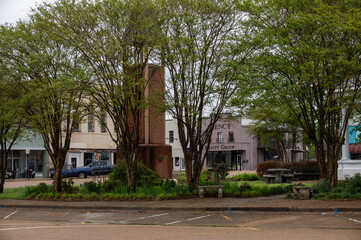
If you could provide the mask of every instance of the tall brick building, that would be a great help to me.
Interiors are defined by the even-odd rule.
[[[147,65],[144,75],[147,80],[149,78],[148,86],[145,92],[146,97],[152,99],[150,106],[143,111],[140,129],[140,145],[141,143],[140,157],[144,164],[162,177],[165,178],[172,178],[172,171],[173,167],[172,160],[172,149],[170,145],[165,144],[165,113],[160,111],[156,106],[164,102],[165,84],[165,74],[164,67],[162,67],[151,65]]]

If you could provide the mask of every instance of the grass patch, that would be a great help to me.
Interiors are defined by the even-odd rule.
[[[25,199],[27,196],[27,187],[19,187],[17,188],[8,188],[4,189],[4,193],[0,194],[0,199]]]
[[[234,181],[258,181],[259,179],[258,175],[254,173],[241,173],[243,174],[239,174],[232,177],[231,177],[226,178]]]

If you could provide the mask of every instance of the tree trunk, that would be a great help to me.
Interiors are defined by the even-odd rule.
[[[58,165],[54,170],[54,190],[59,193],[62,191],[61,183],[62,177],[62,165],[61,167],[59,163]]]
[[[136,192],[136,184],[137,178],[136,180],[137,166],[137,161],[138,160],[134,159],[134,162],[132,166],[131,173],[131,179],[129,187],[130,187],[130,191],[134,193]]]
[[[6,163],[7,157],[5,153],[5,150],[1,150],[0,159],[0,172],[1,176],[0,185],[0,193],[3,193],[4,191],[5,176],[6,172]]]
[[[133,157],[130,159],[125,158],[126,164],[127,177],[128,183],[128,187],[130,192],[135,192],[136,190],[136,181],[137,181],[136,177],[137,169],[137,161],[136,154],[133,153]],[[124,154],[123,155],[124,157]]]
[[[327,171],[326,158],[324,148],[319,146],[318,144],[315,144],[315,151],[317,160],[320,170],[320,177],[322,178],[326,178],[327,176]]]
[[[0,188],[0,193],[3,193],[4,191],[5,177],[5,171],[6,173],[5,169],[2,169],[1,172]]]
[[[339,156],[338,157],[338,152],[334,146],[329,146],[330,151],[329,149],[327,156],[327,180],[331,182],[334,188],[335,187],[336,187],[338,182],[337,173],[337,163]]]
[[[188,186],[191,189],[189,190],[194,190],[196,187],[196,185],[193,179],[193,171],[192,160],[189,155],[190,154],[186,154],[185,157],[185,161],[186,175]]]

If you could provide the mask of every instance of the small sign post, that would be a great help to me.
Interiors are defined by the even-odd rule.
[[[28,156],[30,153],[30,149],[26,149],[26,165],[27,177],[29,181],[29,176],[30,178],[29,173],[29,167],[28,160]]]

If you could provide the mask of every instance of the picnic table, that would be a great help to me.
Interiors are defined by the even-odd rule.
[[[291,170],[290,169],[280,168],[276,168],[272,169],[268,169],[267,172],[268,174],[263,176],[265,179],[267,184],[268,183],[278,183],[287,182],[291,182],[292,178],[293,178],[293,174],[290,174]]]

